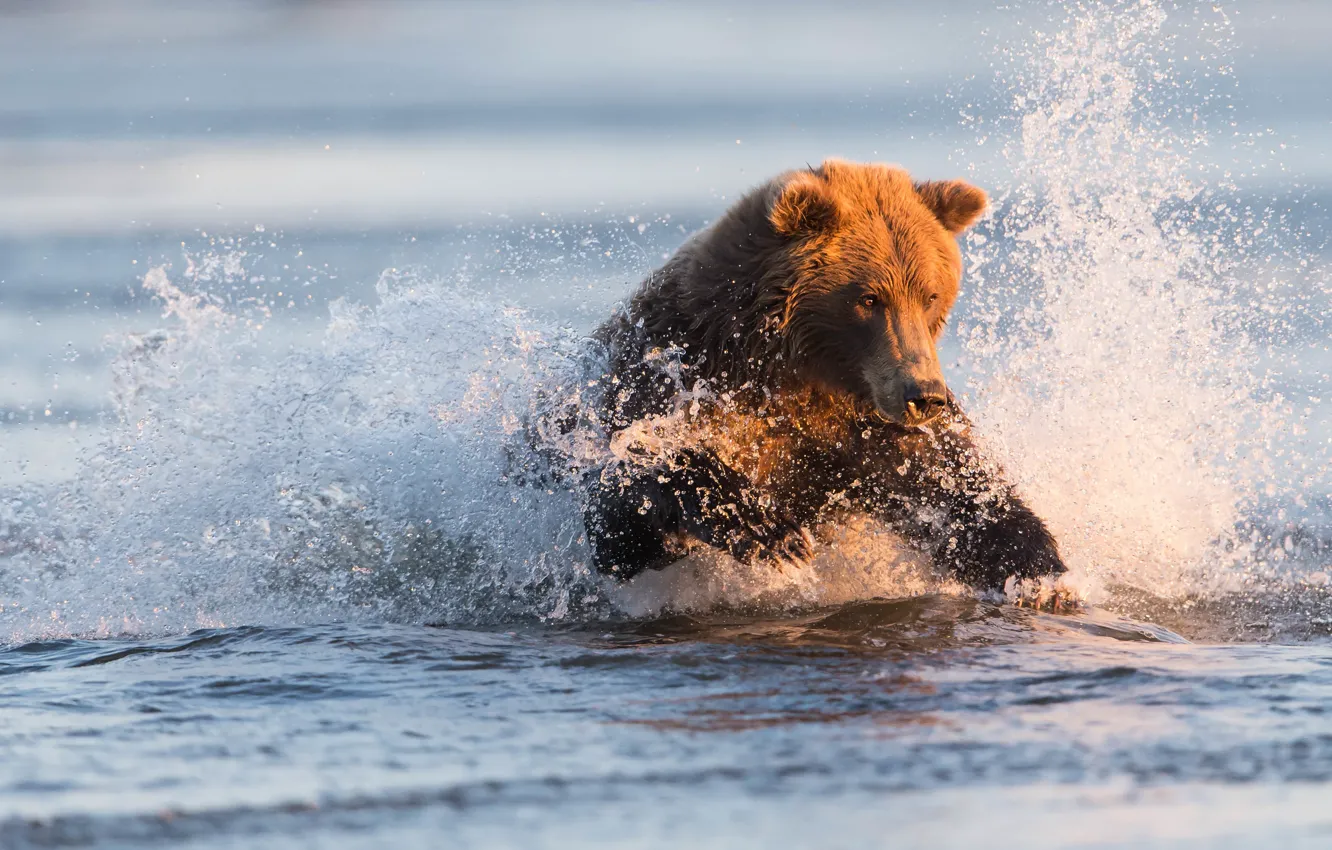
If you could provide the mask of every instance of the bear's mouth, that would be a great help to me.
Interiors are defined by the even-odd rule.
[[[873,416],[880,422],[888,426],[897,431],[901,431],[911,433],[921,433],[927,430],[923,425],[911,425],[907,424],[899,418],[892,417],[886,413],[876,405],[873,405]]]
[[[884,422],[906,430],[914,431],[923,430],[940,419],[952,400],[951,392],[947,391],[925,394],[913,390],[914,386],[904,382],[891,384],[887,389],[877,386],[871,386],[870,397],[876,416]]]
[[[909,428],[914,427],[906,421],[904,405],[890,406],[883,397],[883,392],[876,388],[871,388],[869,395],[874,414],[878,419],[885,423],[901,428]]]
[[[897,432],[905,434],[930,434],[945,418],[941,416],[937,416],[927,421],[912,423],[884,412],[878,405],[874,404],[872,408],[872,416],[882,424]]]

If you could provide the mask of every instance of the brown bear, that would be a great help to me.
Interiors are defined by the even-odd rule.
[[[1054,576],[1066,570],[1049,530],[973,446],[969,424],[946,387],[935,347],[958,294],[962,265],[956,237],[985,211],[986,194],[962,181],[916,182],[901,168],[828,159],[818,167],[786,173],[748,193],[647,278],[625,308],[597,331],[605,366],[580,417],[611,447],[610,462],[564,468],[577,475],[588,537],[598,571],[623,578],[666,566],[701,542],[741,560],[805,557],[814,533],[851,513],[867,514],[887,524],[959,578],[980,588],[1001,588],[1008,577]]]

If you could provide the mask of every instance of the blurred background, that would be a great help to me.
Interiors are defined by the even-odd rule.
[[[1010,97],[993,82],[1006,42],[1025,36],[1046,4],[876,2],[872,3],[667,3],[414,2],[407,0],[196,2],[9,0],[0,11],[0,482],[49,481],[71,473],[78,446],[95,436],[109,408],[111,335],[154,327],[162,312],[139,287],[146,268],[166,263],[174,276],[212,281],[212,292],[271,305],[275,350],[317,341],[333,297],[373,300],[373,284],[386,269],[418,268],[503,290],[531,309],[553,311],[570,324],[587,326],[682,239],[746,188],[777,172],[830,156],[900,162],[922,176],[967,176],[988,187],[1004,181],[1004,161],[986,150],[986,117]],[[1212,120],[1231,120],[1272,148],[1272,166],[1236,176],[1247,187],[1317,199],[1332,179],[1331,6],[1316,0],[1256,0],[1225,5],[1234,30],[1236,95]]]

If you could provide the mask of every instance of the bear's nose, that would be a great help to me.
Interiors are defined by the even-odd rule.
[[[947,403],[947,391],[942,385],[936,386],[931,382],[924,385],[909,381],[904,388],[905,411],[907,423],[913,425],[923,425],[937,418],[943,411]]]

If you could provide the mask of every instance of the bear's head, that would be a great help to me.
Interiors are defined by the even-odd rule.
[[[948,393],[935,347],[958,293],[962,264],[956,237],[979,217],[986,207],[985,192],[962,181],[914,182],[905,171],[884,165],[827,160],[819,167],[787,174],[772,184],[767,218],[783,246],[784,305],[781,326],[790,354],[803,377],[869,401],[887,421],[912,426],[925,424],[940,414],[947,404]]]

